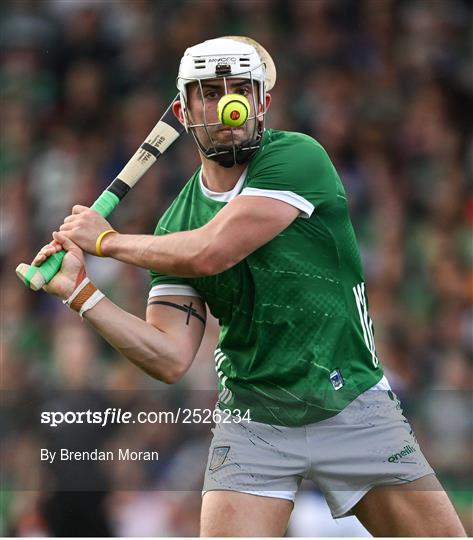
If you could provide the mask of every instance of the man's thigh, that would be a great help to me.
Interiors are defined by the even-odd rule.
[[[249,494],[230,491],[208,491],[203,496],[202,504],[200,537],[280,537],[284,535],[293,506],[292,501],[278,498],[253,495]]]
[[[354,508],[354,512],[357,517],[373,536],[380,537],[392,536],[421,537],[460,537],[465,536],[465,531],[447,495],[434,475],[429,475],[408,484],[373,488],[363,498]]]

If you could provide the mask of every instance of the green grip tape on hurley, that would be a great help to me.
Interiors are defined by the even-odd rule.
[[[30,289],[38,290],[45,284],[49,283],[61,268],[62,261],[66,253],[63,249],[61,251],[54,254],[49,257],[39,266],[30,265],[25,273],[26,265],[19,265],[23,270],[16,272],[19,276]],[[115,194],[109,191],[104,191],[93,204],[90,208],[96,211],[104,218],[110,214],[121,200]]]
[[[93,204],[91,208],[99,213],[102,217],[106,218],[115,208],[119,204],[120,200],[115,194],[107,190],[105,190]]]
[[[60,251],[55,253],[49,257],[39,266],[31,265],[28,270],[23,279],[26,285],[30,288],[32,288],[31,285],[33,279],[38,271],[42,276],[45,284],[49,283],[51,280],[57,273],[61,267],[62,261],[66,253],[63,249]],[[33,288],[36,290],[36,287]]]

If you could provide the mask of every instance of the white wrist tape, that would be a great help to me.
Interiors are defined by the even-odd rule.
[[[82,318],[85,312],[91,309],[101,300],[106,296],[99,290],[96,290],[84,303],[81,308],[79,312],[80,317]]]
[[[63,304],[70,306],[73,301],[77,296],[90,281],[89,277],[85,277],[81,283],[75,289],[67,300],[63,300]]]

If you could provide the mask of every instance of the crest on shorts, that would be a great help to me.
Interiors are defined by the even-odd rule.
[[[212,456],[210,461],[209,470],[214,471],[223,465],[230,449],[230,446],[223,446],[219,447],[216,447],[213,449]]]

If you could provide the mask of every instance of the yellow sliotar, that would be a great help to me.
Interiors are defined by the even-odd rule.
[[[225,94],[219,101],[217,107],[217,113],[219,121],[223,124],[234,128],[241,127],[248,119],[250,108],[250,104],[245,96],[238,94]]]

